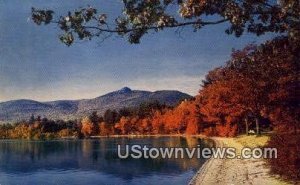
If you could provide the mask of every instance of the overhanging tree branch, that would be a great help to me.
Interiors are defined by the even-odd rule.
[[[293,1],[279,4],[269,4],[268,0],[256,1],[239,0],[217,1],[208,1],[204,0],[200,2],[196,0],[184,0],[180,1],[170,0],[158,0],[154,1],[136,0],[124,0],[123,14],[116,18],[113,27],[108,26],[107,14],[99,14],[97,9],[90,7],[84,8],[70,12],[66,16],[62,16],[56,21],[53,20],[53,10],[38,10],[32,7],[32,19],[37,25],[45,24],[56,23],[63,32],[59,39],[65,44],[70,46],[75,39],[91,39],[94,37],[99,37],[102,33],[105,39],[105,34],[115,34],[127,37],[130,43],[139,43],[141,38],[150,30],[159,31],[168,28],[191,26],[196,30],[208,25],[215,25],[227,22],[229,27],[224,31],[229,34],[233,34],[238,37],[242,35],[245,31],[255,34],[259,36],[267,32],[280,33],[288,33],[291,40],[298,40],[300,37],[300,24],[299,20],[300,14],[300,8],[299,3]],[[169,4],[178,5],[179,12],[179,16],[183,18],[184,22],[176,20],[175,16],[171,16],[167,8]],[[201,19],[208,15],[215,15],[221,19],[214,21],[205,21]]]
[[[147,27],[147,26],[137,28],[133,28],[125,30],[124,30],[104,29],[100,27],[94,26],[82,26],[83,28],[88,29],[93,29],[105,32],[112,33],[128,33],[134,31],[136,31],[142,29],[152,30],[156,30],[164,28],[173,28],[185,26],[192,25],[199,25],[203,26],[208,25],[214,25],[222,23],[229,21],[229,19],[220,19],[222,20],[208,22],[204,21],[195,21],[187,22],[177,23],[173,25],[159,26],[151,26]],[[53,23],[57,23],[59,22],[55,22]]]

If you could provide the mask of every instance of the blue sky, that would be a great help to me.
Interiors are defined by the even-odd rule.
[[[175,33],[175,29],[153,34],[147,34],[138,45],[131,45],[124,39],[117,37],[112,37],[102,43],[98,40],[90,42],[78,42],[68,48],[58,40],[59,32],[54,24],[46,27],[36,26],[29,20],[31,7],[49,8],[56,10],[58,15],[82,6],[90,5],[100,8],[109,15],[115,15],[121,12],[121,0],[101,0],[95,1],[89,0],[33,0],[24,1],[18,0],[1,0],[0,7],[0,101],[19,99],[32,99],[42,101],[65,99],[73,99],[92,98],[126,86],[136,89],[155,91],[155,90],[170,89],[182,91],[195,96],[200,88],[201,81],[209,70],[221,65],[229,59],[232,48],[241,48],[248,43],[260,43],[267,39],[270,35],[260,37],[250,34],[246,34],[240,38],[236,38],[232,35],[228,36],[224,31],[226,24],[208,27],[195,33],[188,29],[183,30],[180,35]]]

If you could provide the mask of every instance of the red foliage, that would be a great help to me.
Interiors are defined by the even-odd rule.
[[[232,59],[223,67],[218,68],[209,72],[198,95],[194,100],[187,100],[182,102],[176,107],[172,109],[161,106],[142,107],[147,112],[123,116],[113,127],[121,134],[202,134],[229,137],[242,133],[248,130],[249,122],[255,123],[256,131],[260,132],[260,120],[265,119],[271,121],[277,130],[284,130],[293,128],[293,130],[299,129],[299,110],[297,100],[298,73],[297,72],[297,46],[291,45],[286,38],[279,38],[259,46],[250,45],[239,51],[234,51],[232,55]]]
[[[292,180],[300,180],[300,135],[282,134],[277,134],[279,135],[274,135],[269,142],[268,147],[277,148],[277,152],[278,158],[269,159],[269,162],[271,166],[272,171]]]

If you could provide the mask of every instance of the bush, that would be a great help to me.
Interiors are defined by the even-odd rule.
[[[278,158],[276,159],[269,159],[269,163],[271,167],[272,172],[276,173],[287,179],[295,181],[299,181],[300,179],[300,135],[294,134],[296,135],[290,134],[279,134],[272,136],[268,144],[268,147],[272,147],[277,148],[278,154]]]

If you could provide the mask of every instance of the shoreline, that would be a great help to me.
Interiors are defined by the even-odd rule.
[[[191,185],[202,184],[204,180],[205,175],[209,173],[209,169],[210,170],[212,165],[213,165],[214,160],[213,158],[209,158],[200,168],[189,182],[188,185]],[[210,139],[214,142],[216,147],[222,147],[222,143],[218,142],[214,137],[210,137]]]
[[[203,185],[201,184],[210,185],[237,184],[258,185],[272,184],[273,185],[284,185],[295,184],[282,180],[278,176],[270,174],[270,170],[268,166],[266,166],[264,159],[228,159],[208,158],[205,162],[197,171],[189,181],[188,184],[191,185]],[[163,134],[161,135],[121,135],[99,136],[93,136],[87,140],[91,139],[112,138],[119,138],[123,137],[128,138],[157,137],[196,137],[202,139],[206,139],[211,140],[215,143],[215,147],[232,147],[238,149],[235,151],[241,151],[242,148],[247,147],[261,147],[265,145],[268,139],[267,136],[260,137],[252,136],[241,136],[232,138],[216,137],[208,137],[204,135],[193,135],[177,134],[167,135]],[[40,141],[81,140],[86,140],[72,137],[68,137],[64,138],[60,138],[47,140],[34,140],[22,139],[28,141]],[[17,140],[19,139],[0,139],[0,141],[10,141]]]
[[[285,181],[278,176],[270,174],[270,169],[265,163],[264,159],[226,159],[219,159],[211,158],[206,161],[196,173],[193,177],[188,184],[191,185],[203,185],[201,184],[210,185],[237,184],[256,185],[263,185],[267,184],[278,185],[287,185],[294,184],[289,182]],[[230,138],[210,137],[215,143],[217,147],[236,147],[238,152],[242,148],[248,146],[238,141],[238,138]],[[250,136],[243,136],[246,137],[252,137]]]
[[[0,139],[1,140],[20,140],[37,141],[45,141],[62,140],[87,140],[92,139],[109,138],[120,138],[124,137],[129,138],[134,138],[151,137],[196,137],[204,139],[207,138],[205,139],[210,138],[204,135],[195,135],[177,134],[166,134],[150,135],[152,134],[146,135],[132,135],[128,134],[130,135],[116,135],[98,136],[92,136],[88,138],[78,138],[73,136],[67,137],[48,138],[46,139],[28,139],[6,138]]]

